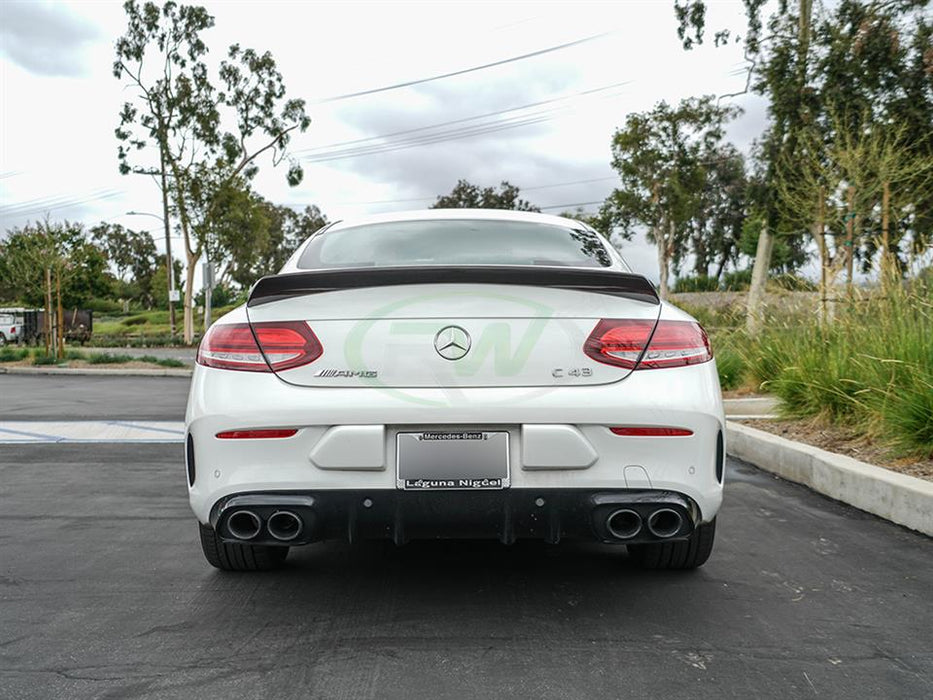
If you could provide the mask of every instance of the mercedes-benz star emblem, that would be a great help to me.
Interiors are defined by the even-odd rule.
[[[458,326],[448,326],[441,329],[436,335],[434,341],[435,348],[439,355],[445,359],[453,361],[461,359],[468,353],[471,346],[471,338],[467,331]]]

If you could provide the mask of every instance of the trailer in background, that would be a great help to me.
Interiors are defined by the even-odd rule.
[[[47,330],[45,310],[39,309],[15,308],[0,308],[0,314],[7,314],[12,315],[18,330],[15,342],[34,345],[44,343]],[[75,309],[63,311],[63,327],[65,340],[83,344],[89,341],[93,332],[93,311],[84,309]]]

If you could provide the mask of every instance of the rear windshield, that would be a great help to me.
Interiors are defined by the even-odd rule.
[[[356,267],[385,267],[431,265],[519,265],[601,267],[610,267],[611,259],[599,235],[586,230],[539,223],[489,220],[426,220],[379,223],[326,231],[314,236],[300,257],[297,267],[305,269]]]

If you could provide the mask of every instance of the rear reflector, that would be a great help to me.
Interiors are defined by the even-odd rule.
[[[625,436],[688,436],[693,435],[693,431],[688,429],[665,427],[623,426],[617,426],[615,427],[610,427],[610,431],[616,435]]]
[[[602,319],[596,326],[584,344],[584,351],[587,356],[601,363],[632,369],[654,369],[698,364],[713,359],[707,335],[697,322],[660,320],[655,327],[651,320]],[[645,351],[649,338],[650,344]]]
[[[205,366],[224,369],[259,372],[279,371],[311,363],[323,354],[323,349],[317,338],[305,322],[297,321],[287,322],[274,322],[250,324],[216,324],[212,326],[202,340],[198,351],[197,362]]]
[[[217,433],[216,437],[220,439],[257,439],[286,438],[294,436],[298,432],[297,429],[260,429],[256,430],[236,430]]]

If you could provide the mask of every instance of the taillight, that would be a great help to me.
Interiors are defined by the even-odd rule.
[[[267,360],[274,371],[289,369],[311,363],[323,355],[323,349],[318,339],[305,322],[295,321],[293,322],[277,322],[257,323],[252,326],[260,347]]]
[[[646,437],[661,436],[665,437],[684,436],[689,436],[693,435],[693,431],[688,429],[667,427],[633,426],[616,426],[610,427],[610,431],[614,434],[621,436]]]
[[[259,322],[251,328],[249,324],[219,324],[211,327],[202,340],[198,350],[197,363],[210,367],[243,371],[266,372],[284,370],[310,363],[322,355],[323,351],[321,344],[305,322]]]
[[[662,321],[658,325],[651,339],[650,344],[637,369],[652,369],[683,366],[707,362],[713,357],[707,334],[698,323],[690,321]]]
[[[629,369],[653,369],[682,366],[701,363],[713,358],[706,332],[695,322],[659,320],[652,335],[653,320],[619,320],[603,319],[596,326],[584,344],[584,354],[599,362]],[[650,338],[650,345],[645,348]]]
[[[291,437],[298,433],[297,429],[259,429],[255,430],[239,430],[223,431],[216,434],[216,438],[221,439],[278,439]]]

